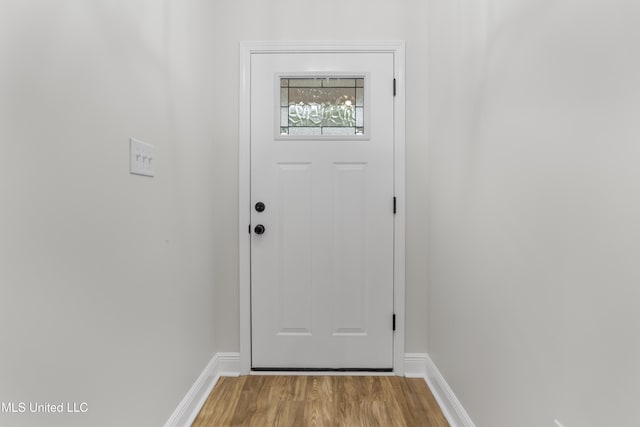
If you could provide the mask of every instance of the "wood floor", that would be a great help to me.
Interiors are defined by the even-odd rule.
[[[449,426],[424,380],[390,376],[244,376],[240,377],[222,377],[215,386],[192,426],[202,427],[243,426],[278,426],[295,427],[318,426],[343,426],[347,427],[370,426],[445,427]]]

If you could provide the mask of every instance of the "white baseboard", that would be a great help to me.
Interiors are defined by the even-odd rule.
[[[424,353],[407,353],[405,356],[405,376],[413,378],[424,378],[447,420],[452,427],[475,427],[475,425],[465,410],[428,354]]]
[[[426,361],[427,353],[406,353],[404,363],[405,377],[412,378],[426,378]]]
[[[238,376],[240,367],[240,358],[239,353],[216,353],[207,365],[201,374],[165,424],[165,427],[186,427],[190,426],[204,404],[211,391],[221,376]]]

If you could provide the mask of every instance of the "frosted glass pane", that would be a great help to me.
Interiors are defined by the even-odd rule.
[[[337,136],[346,135],[355,135],[355,128],[351,127],[324,127],[326,128],[322,128],[322,134],[325,135],[339,135]]]
[[[360,78],[361,79],[356,79],[356,87],[364,87],[364,79]]]
[[[290,106],[288,112],[288,125],[291,127],[321,127],[325,126],[338,127],[356,127],[355,108],[351,105],[324,105],[323,104],[298,104]]]
[[[322,87],[322,80],[320,79],[289,79],[289,87]]]
[[[364,85],[364,79],[360,78],[289,78],[280,80],[280,135],[364,135],[364,88],[356,85]]]
[[[290,88],[288,95],[288,104],[283,105],[300,104],[310,104],[314,103],[321,104],[343,104],[354,105],[356,102],[356,88]]]
[[[355,79],[332,78],[328,78],[323,80],[323,87],[328,88],[346,87],[350,87],[352,88],[356,86]]]
[[[321,135],[321,132],[322,128],[318,127],[292,127],[290,128],[289,129],[289,135],[310,136],[317,135]]]

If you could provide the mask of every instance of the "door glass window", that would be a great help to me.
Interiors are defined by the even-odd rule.
[[[284,136],[288,135],[309,136],[322,135],[333,136],[364,135],[364,78],[280,78],[280,134]]]

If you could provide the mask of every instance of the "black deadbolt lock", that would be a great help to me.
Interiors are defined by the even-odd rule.
[[[265,209],[266,208],[264,203],[262,202],[257,202],[255,206],[256,211],[259,212],[263,212]]]
[[[263,234],[265,232],[265,228],[262,224],[258,224],[254,229],[254,232],[259,235]]]

